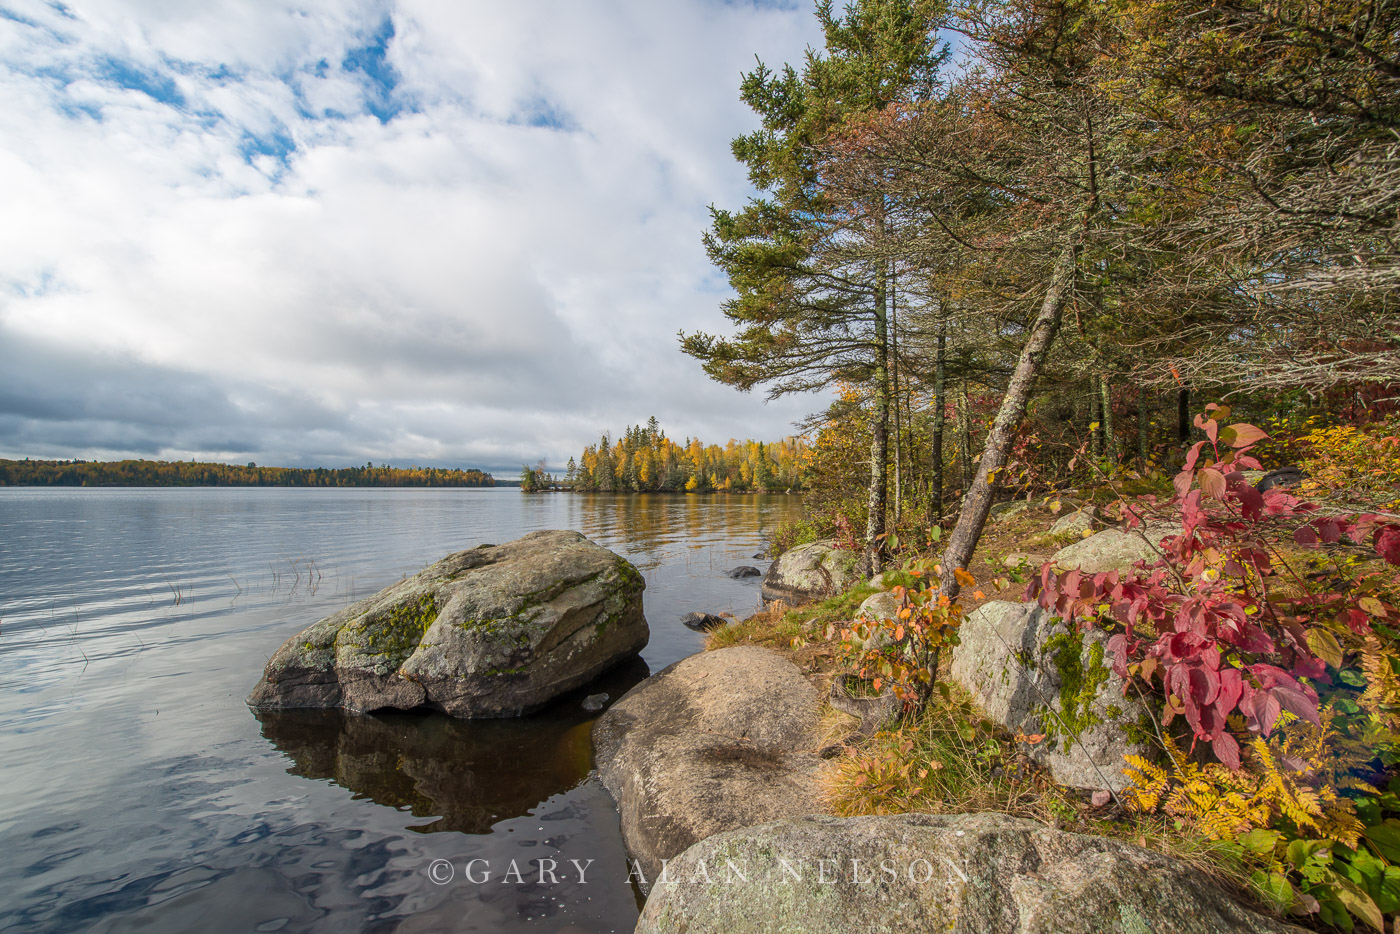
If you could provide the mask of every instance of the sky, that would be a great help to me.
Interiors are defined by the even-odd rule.
[[[820,39],[809,0],[200,0],[0,0],[0,379],[0,457],[194,459],[299,466],[377,464],[479,467],[507,476],[542,458],[556,468],[600,435],[656,416],[671,437],[777,439],[822,402],[811,397],[765,400],[712,382],[678,347],[677,330],[728,331],[720,307],[729,287],[702,250],[709,205],[739,207],[752,191],[728,144],[758,122],[737,97],[740,76],[756,62],[795,62]]]

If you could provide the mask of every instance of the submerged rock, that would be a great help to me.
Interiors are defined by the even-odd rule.
[[[749,566],[740,566],[726,572],[727,576],[733,579],[741,579],[762,576],[762,571],[755,567]]]
[[[1122,770],[1126,753],[1152,758],[1154,747],[1148,741],[1152,727],[1149,712],[1138,698],[1123,698],[1123,683],[1104,656],[1104,634],[1094,629],[1084,633],[1070,630],[1035,604],[993,601],[980,606],[965,619],[959,629],[960,644],[955,647],[949,675],[967,689],[988,715],[1014,733],[1045,736],[1039,743],[1021,743],[1021,751],[1047,768],[1057,783],[1078,788],[1120,790],[1127,784]]]
[[[695,612],[686,615],[681,618],[682,623],[690,629],[703,632],[724,625],[729,621],[725,618],[711,613]]]
[[[503,545],[486,545],[453,554],[412,576],[313,625],[287,641],[272,657],[247,703],[259,708],[338,707],[359,711],[426,706],[460,717],[506,717],[531,712],[638,652],[648,642],[648,628],[642,612],[643,578],[630,563],[574,531],[540,531]]]
[[[668,863],[665,881],[649,876],[654,885],[635,930],[636,934],[845,934],[856,931],[904,934],[951,931],[960,934],[1167,934],[1304,934],[1301,929],[1250,910],[1210,883],[1198,869],[1165,856],[1109,838],[1061,832],[1031,821],[994,813],[937,816],[922,814],[853,818],[813,817],[781,821],[711,836]]]
[[[799,546],[784,553],[771,564],[762,586],[762,595],[765,600],[782,600],[795,603],[832,596],[843,592],[861,579],[861,556],[859,552],[835,548],[834,541],[821,541]]]
[[[784,817],[819,812],[816,777],[821,763],[815,752],[819,694],[794,665],[770,651],[752,646],[739,646],[694,655],[672,665],[635,688],[600,716],[593,729],[595,759],[603,783],[618,803],[624,842],[650,882],[662,863],[710,834]]]

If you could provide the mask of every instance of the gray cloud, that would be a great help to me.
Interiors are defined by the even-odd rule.
[[[13,222],[0,229],[0,456],[191,456],[300,465],[376,462],[452,464],[506,470],[543,456],[557,465],[599,434],[656,415],[673,435],[780,437],[815,400],[768,404],[712,383],[675,346],[677,329],[722,328],[723,288],[699,246],[708,203],[738,204],[748,195],[743,172],[729,157],[728,140],[753,124],[737,97],[737,80],[756,52],[771,62],[796,59],[816,36],[809,8],[789,3],[649,2],[490,4],[438,0],[172,3],[161,0],[71,2],[64,13],[39,0],[21,0],[0,23],[0,191]]]

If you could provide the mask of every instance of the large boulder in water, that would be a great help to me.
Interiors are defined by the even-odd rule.
[[[559,695],[584,684],[644,647],[650,634],[642,611],[643,578],[628,561],[572,531],[540,531],[503,545],[486,545],[453,554],[412,576],[313,625],[287,641],[273,656],[247,703],[258,708],[339,707],[361,711],[426,706],[460,717],[508,717],[534,711]]]
[[[911,814],[846,818],[816,817],[781,821],[711,836],[668,863],[665,881],[654,884],[634,934],[846,934],[860,930],[885,934],[1083,934],[1156,932],[1178,934],[1304,934],[1302,929],[1255,912],[1212,884],[1196,867],[1111,838],[1062,832],[1032,821],[995,813],[943,815]]]
[[[791,603],[799,603],[840,594],[861,580],[861,553],[854,551],[837,548],[835,542],[827,540],[806,544],[788,550],[772,563],[762,584],[761,592],[764,600],[781,600]]]
[[[593,732],[595,756],[601,779],[618,804],[624,841],[631,856],[639,862],[646,884],[654,880],[663,863],[710,834],[784,817],[820,812],[816,778],[822,764],[816,753],[819,694],[794,665],[771,651],[753,646],[739,646],[702,653],[677,662],[632,690],[598,719]]]

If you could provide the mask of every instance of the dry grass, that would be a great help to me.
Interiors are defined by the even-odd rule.
[[[1013,738],[984,718],[962,691],[950,684],[947,697],[937,696],[923,714],[890,731],[878,733],[835,761],[824,777],[823,797],[831,812],[839,816],[903,813],[965,813],[995,811],[1051,822],[1074,813],[1073,795],[1060,789],[1019,752]]]

